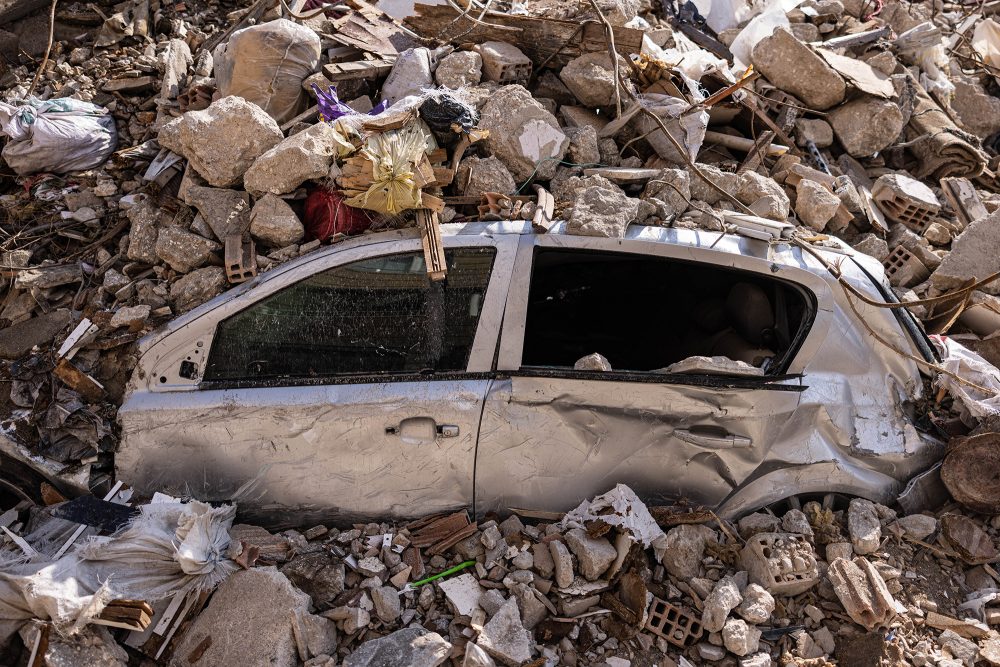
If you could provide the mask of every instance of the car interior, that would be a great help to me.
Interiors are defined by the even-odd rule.
[[[606,357],[614,371],[654,372],[693,356],[722,356],[750,364],[770,374],[780,373],[811,320],[811,301],[802,288],[769,276],[720,266],[631,253],[537,248],[531,278],[522,366],[572,368],[578,359],[596,352]]]

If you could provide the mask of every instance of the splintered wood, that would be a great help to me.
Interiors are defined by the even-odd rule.
[[[96,624],[136,631],[143,631],[148,627],[155,612],[147,602],[140,600],[113,600],[107,605],[93,622]]]
[[[428,275],[433,282],[446,279],[447,270],[445,253],[442,240],[439,219],[436,211],[428,209],[417,209],[416,214],[416,219],[420,234]]]

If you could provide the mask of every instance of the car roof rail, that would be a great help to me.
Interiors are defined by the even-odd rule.
[[[724,212],[724,220],[734,227],[737,234],[760,240],[775,240],[790,239],[795,228],[792,224],[785,222],[779,222],[757,216],[732,212]]]

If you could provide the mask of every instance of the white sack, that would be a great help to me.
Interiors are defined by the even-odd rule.
[[[30,97],[15,106],[0,102],[0,133],[10,138],[2,151],[3,158],[17,174],[24,176],[39,172],[65,173],[96,168],[105,162],[117,146],[117,133],[114,119],[107,109],[69,97],[44,101]]]

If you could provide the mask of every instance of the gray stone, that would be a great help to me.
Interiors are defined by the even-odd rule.
[[[586,188],[577,195],[566,228],[568,234],[614,238],[624,238],[629,223],[636,219],[639,207],[638,200],[630,198],[617,188],[613,189],[594,186]]]
[[[401,613],[401,608],[399,596],[399,592],[394,588],[387,586],[383,586],[371,589],[371,594],[376,613],[383,622],[390,623],[396,621],[399,617]]]
[[[533,556],[533,568],[538,574],[544,578],[550,578],[554,572],[554,562],[547,544],[532,544],[531,549]]]
[[[148,197],[144,197],[141,202],[130,208],[126,214],[131,223],[129,234],[129,242],[126,255],[129,259],[147,264],[153,264],[158,260],[155,249],[159,226],[166,221],[160,210],[152,202]]]
[[[287,138],[258,157],[245,173],[244,182],[246,189],[255,195],[266,193],[278,195],[292,192],[307,180],[320,179],[327,176],[336,157],[339,143],[338,132],[327,122],[319,122],[305,130]]]
[[[613,370],[611,365],[607,358],[596,352],[578,359],[574,364],[574,370],[595,371],[599,371],[608,372]]]
[[[833,141],[833,130],[829,123],[821,119],[808,119],[802,118],[796,120],[795,124],[796,134],[796,143],[800,146],[805,147],[810,140],[819,148],[823,148],[832,145]]]
[[[754,171],[747,171],[739,175],[735,194],[738,200],[750,207],[763,204],[762,208],[757,211],[757,215],[782,222],[787,219],[790,207],[790,202],[782,187],[770,177],[764,176]]]
[[[368,626],[371,620],[369,612],[365,609],[358,607],[352,607],[347,610],[347,617],[344,621],[343,631],[348,634],[353,634],[359,630]]]
[[[517,187],[513,177],[502,161],[493,156],[482,158],[475,156],[470,156],[461,160],[456,175],[456,185],[466,196],[479,197],[488,192],[494,192],[508,195],[513,194]]]
[[[783,515],[781,524],[783,532],[796,533],[812,538],[814,531],[803,511],[795,509],[791,509]]]
[[[110,328],[117,328],[123,326],[128,326],[135,322],[144,322],[149,316],[152,308],[146,304],[129,307],[124,307],[117,310],[112,317],[109,324]]]
[[[707,543],[717,541],[717,535],[712,529],[702,525],[685,524],[671,528],[666,534],[662,563],[669,573],[681,580],[688,580],[698,576]],[[721,626],[716,630],[721,630]]]
[[[488,101],[483,109],[479,127],[490,131],[490,135],[484,140],[486,149],[504,163],[518,182],[523,182],[533,175],[538,180],[550,180],[555,173],[559,161],[563,159],[569,147],[569,140],[562,131],[554,116],[538,103],[524,87],[519,85],[512,85],[499,88]]]
[[[565,532],[565,538],[568,546],[576,557],[580,573],[588,580],[593,581],[600,577],[617,557],[617,549],[605,538],[592,538],[584,530],[577,528]]]
[[[729,619],[722,630],[723,641],[726,649],[738,656],[745,656],[758,650],[761,631],[755,627],[748,625],[746,621],[738,619]]]
[[[567,128],[563,131],[570,140],[569,153],[569,161],[576,165],[588,166],[602,164],[597,131],[592,125],[585,125],[576,128]]]
[[[772,667],[773,663],[769,654],[765,652],[761,652],[740,660],[740,667]]]
[[[815,231],[820,232],[825,230],[828,222],[837,214],[841,204],[840,198],[818,182],[807,179],[801,179],[797,185],[796,194],[795,211],[799,219],[807,226]]]
[[[520,570],[527,570],[532,568],[534,563],[533,557],[530,551],[522,551],[511,559],[511,565]]]
[[[743,600],[737,609],[737,613],[750,624],[757,625],[765,623],[770,617],[775,607],[775,601],[772,595],[762,586],[751,582],[742,591]]]
[[[936,222],[931,222],[924,230],[922,234],[932,245],[939,246],[944,246],[950,244],[952,237],[950,230],[943,224]]]
[[[559,71],[559,78],[583,106],[593,108],[607,107],[613,104],[616,85],[614,74],[614,66],[608,53],[602,50],[584,54],[571,60]],[[619,55],[619,70],[626,78],[630,70],[629,64]]]
[[[571,585],[574,579],[574,573],[572,560],[572,556],[564,543],[558,540],[553,540],[549,545],[549,549],[552,560],[554,564],[555,580],[557,586],[561,588],[565,588]]]
[[[179,273],[188,273],[193,270],[204,266],[221,247],[218,243],[176,227],[164,227],[159,232],[155,248],[157,256]]]
[[[721,660],[725,657],[726,651],[723,647],[714,645],[707,642],[701,642],[696,647],[699,655],[702,659],[713,662]]]
[[[942,291],[948,291],[959,287],[970,278],[980,279],[1000,270],[1000,208],[988,216],[972,223],[952,242],[951,249],[931,276],[931,282]],[[1000,294],[1000,281],[994,281],[978,288],[987,293],[994,295]]]
[[[483,594],[483,590],[478,581],[473,575],[467,573],[456,577],[452,577],[443,581],[439,585],[447,600],[449,605],[455,614],[461,616],[472,616],[478,608],[479,601]]]
[[[742,598],[739,588],[733,577],[725,577],[718,582],[710,595],[705,599],[703,607],[702,622],[704,628],[710,632],[721,632],[726,624],[726,620],[730,612],[741,604]]]
[[[954,76],[950,78],[955,86],[955,91],[951,101],[951,106],[958,116],[962,127],[977,136],[984,139],[1000,131],[1000,98],[989,94],[974,77]]]
[[[188,159],[195,170],[211,185],[217,187],[228,187],[240,184],[244,174],[258,157],[282,141],[283,136],[275,120],[258,106],[237,96],[229,96],[217,100],[204,110],[188,112],[163,127],[157,137],[160,145]]]
[[[775,86],[799,99],[807,106],[816,110],[827,110],[843,101],[846,91],[846,84],[842,77],[811,49],[797,39],[786,28],[778,27],[773,33],[756,44],[751,55],[752,64]]]
[[[903,115],[894,101],[865,96],[848,102],[831,111],[827,117],[839,141],[849,155],[857,158],[870,156],[891,145],[899,136],[905,125]]]
[[[889,255],[889,247],[885,240],[873,233],[868,233],[859,236],[852,247],[856,250],[875,258],[881,262]]]
[[[530,660],[532,655],[532,643],[530,634],[522,624],[516,599],[510,598],[486,624],[480,633],[477,644],[493,657],[505,665],[516,666]]]
[[[186,312],[226,290],[227,282],[224,268],[212,266],[198,269],[187,274],[172,284],[170,288],[170,299],[175,311],[179,314]]]
[[[657,215],[665,219],[671,215],[680,216],[688,209],[692,194],[692,175],[687,169],[663,169],[657,178],[650,180],[643,191],[642,198],[648,201],[652,201],[657,207]]]
[[[920,540],[924,540],[937,530],[937,519],[932,516],[921,514],[914,514],[899,518],[895,524],[908,536]]]
[[[478,85],[482,78],[482,57],[476,51],[458,51],[443,58],[436,68],[434,75],[438,85],[452,89],[456,89]]]
[[[224,242],[226,236],[233,234],[244,234],[250,227],[250,198],[247,193],[230,189],[192,186],[188,189],[186,202],[197,209],[220,242]]]
[[[299,649],[300,658],[307,660],[314,656],[326,655],[331,653],[335,654],[337,649],[337,628],[335,622],[322,616],[306,613],[300,611],[295,614],[296,623],[293,627]]]
[[[959,635],[954,631],[949,629],[942,632],[938,639],[943,652],[971,667],[976,661],[979,654],[979,648],[976,643]]]
[[[304,592],[309,595],[315,605],[324,605],[333,601],[335,597],[344,591],[345,583],[345,568],[342,562],[338,562],[327,553],[323,552],[316,552],[297,556],[281,568],[281,572],[287,576],[291,582]]]
[[[453,646],[437,633],[431,632],[420,626],[403,628],[384,637],[365,642],[344,660],[342,667],[436,667],[446,660]]]
[[[738,522],[738,530],[741,537],[747,539],[758,533],[778,532],[782,521],[770,513],[761,512],[743,516]]]
[[[357,567],[357,571],[362,575],[366,577],[381,577],[386,571],[386,566],[378,557],[370,556],[359,561]]]
[[[54,631],[48,632],[44,650],[36,656],[37,664],[46,667],[76,667],[84,665],[88,667],[126,667],[129,657],[126,651],[117,644],[106,627],[95,625],[86,625],[75,634],[66,636]],[[25,646],[29,648],[35,646],[42,623],[38,621],[33,621],[21,627],[20,634]]]
[[[874,503],[865,499],[855,498],[849,504],[847,520],[849,533],[854,550],[857,554],[864,555],[872,553],[877,550],[881,542],[881,527]]]
[[[273,567],[264,567],[236,572],[223,582],[213,595],[209,604],[196,618],[181,638],[173,654],[172,667],[190,667],[208,665],[256,664],[277,667],[295,667],[298,663],[296,645],[292,626],[296,612],[307,613],[310,603],[309,596],[295,588],[287,578]],[[194,651],[207,643],[207,647],[202,651]]]
[[[272,194],[265,194],[253,207],[250,213],[249,231],[254,238],[272,248],[282,248],[302,240],[305,232],[303,225],[291,207],[282,199]]]
[[[470,642],[466,644],[465,653],[461,667],[496,667],[496,663],[487,652],[475,643]]]
[[[711,186],[696,173],[692,171],[690,175],[690,191],[692,199],[703,201],[711,205],[717,204],[724,196]],[[739,175],[729,172],[725,172],[714,166],[698,163],[697,165],[703,174],[727,192],[735,194],[739,181]]]
[[[64,329],[69,325],[72,319],[71,312],[67,309],[58,309],[51,312],[36,316],[0,330],[0,359],[18,359],[28,353],[36,345],[41,346],[50,342]]]
[[[478,602],[480,607],[486,612],[487,617],[491,617],[502,607],[506,600],[501,592],[495,589],[487,589],[480,597]]]

